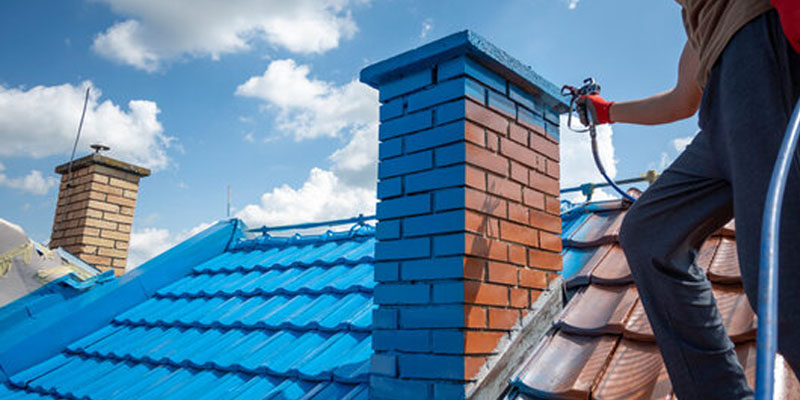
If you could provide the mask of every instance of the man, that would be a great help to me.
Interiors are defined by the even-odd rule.
[[[673,89],[642,100],[614,103],[593,95],[582,98],[580,103],[601,123],[622,122],[641,124],[659,124],[687,118],[699,110],[699,132],[690,145],[628,211],[619,237],[676,393],[681,400],[733,399],[752,398],[753,394],[722,323],[706,275],[694,264],[699,245],[735,215],[737,242],[743,284],[752,307],[756,311],[761,219],[772,170],[789,118],[800,93],[800,0],[764,0],[679,0],[688,39],[679,61],[678,82]],[[800,233],[800,157],[795,155],[784,199],[780,255],[779,308],[779,350],[796,372],[800,372]]]

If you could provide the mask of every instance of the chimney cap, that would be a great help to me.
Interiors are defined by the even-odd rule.
[[[73,163],[72,170],[75,171],[91,165],[102,165],[125,172],[133,174],[140,177],[145,177],[150,175],[151,171],[148,169],[102,155],[97,150],[96,152],[76,160]],[[55,172],[59,174],[64,175],[68,173],[69,163],[65,163],[55,167]],[[93,150],[96,145],[92,145]],[[106,147],[106,146],[99,145],[99,146]],[[106,150],[101,148],[100,150]]]

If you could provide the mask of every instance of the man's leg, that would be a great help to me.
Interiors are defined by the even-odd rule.
[[[710,131],[725,133],[711,140],[726,176],[732,184],[735,208],[737,245],[744,287],[753,309],[757,311],[758,276],[761,241],[761,224],[766,195],[774,164],[790,115],[800,93],[800,55],[793,51],[784,37],[776,13],[770,12],[756,19],[746,26],[733,38],[711,75],[709,85],[713,85],[717,101],[708,106]],[[782,209],[779,293],[779,349],[797,374],[800,369],[800,243],[800,160],[795,152],[795,160],[791,167]]]
[[[705,274],[695,263],[698,248],[707,237],[726,223],[732,216],[732,194],[730,185],[717,167],[710,144],[710,133],[702,131],[682,154],[634,204],[625,217],[620,234],[620,240],[642,301],[669,373],[675,392],[681,400],[740,399],[752,396],[730,340],[727,335]]]

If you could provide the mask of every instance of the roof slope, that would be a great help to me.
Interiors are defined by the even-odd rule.
[[[627,207],[617,201],[593,204],[576,209],[563,215],[564,273],[568,290],[572,297],[550,331],[529,356],[512,381],[508,399],[669,399],[675,397],[665,367],[633,282],[627,263],[617,240],[620,226]],[[736,253],[734,227],[731,223],[704,242],[697,259],[698,265],[706,271],[726,327],[744,367],[750,384],[754,385],[756,320],[742,288]],[[776,370],[779,380],[776,389],[780,399],[800,399],[800,386],[787,364]]]
[[[140,399],[169,397],[198,399],[259,398],[304,399],[366,399],[371,345],[371,322],[373,278],[374,230],[367,226],[346,232],[307,237],[275,238],[267,236],[235,243],[223,253],[193,268],[192,272],[156,292],[153,297],[114,317],[110,324],[71,344],[61,354],[10,377],[8,385],[0,385],[0,398]]]

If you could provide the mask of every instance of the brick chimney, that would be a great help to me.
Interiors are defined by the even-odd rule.
[[[371,394],[376,399],[467,398],[498,357],[498,345],[519,330],[519,323],[551,280],[558,276],[561,268],[558,113],[567,111],[557,87],[482,38],[466,30],[365,68],[360,79],[380,91],[380,111],[378,187],[375,302]]]
[[[122,275],[125,271],[129,242],[137,196],[139,179],[150,174],[148,169],[136,166],[95,153],[74,161],[72,167],[72,174],[68,173],[69,163],[55,167],[55,172],[62,175],[55,217],[49,248],[63,247],[86,262],[94,265],[103,271],[113,269],[116,276]]]

